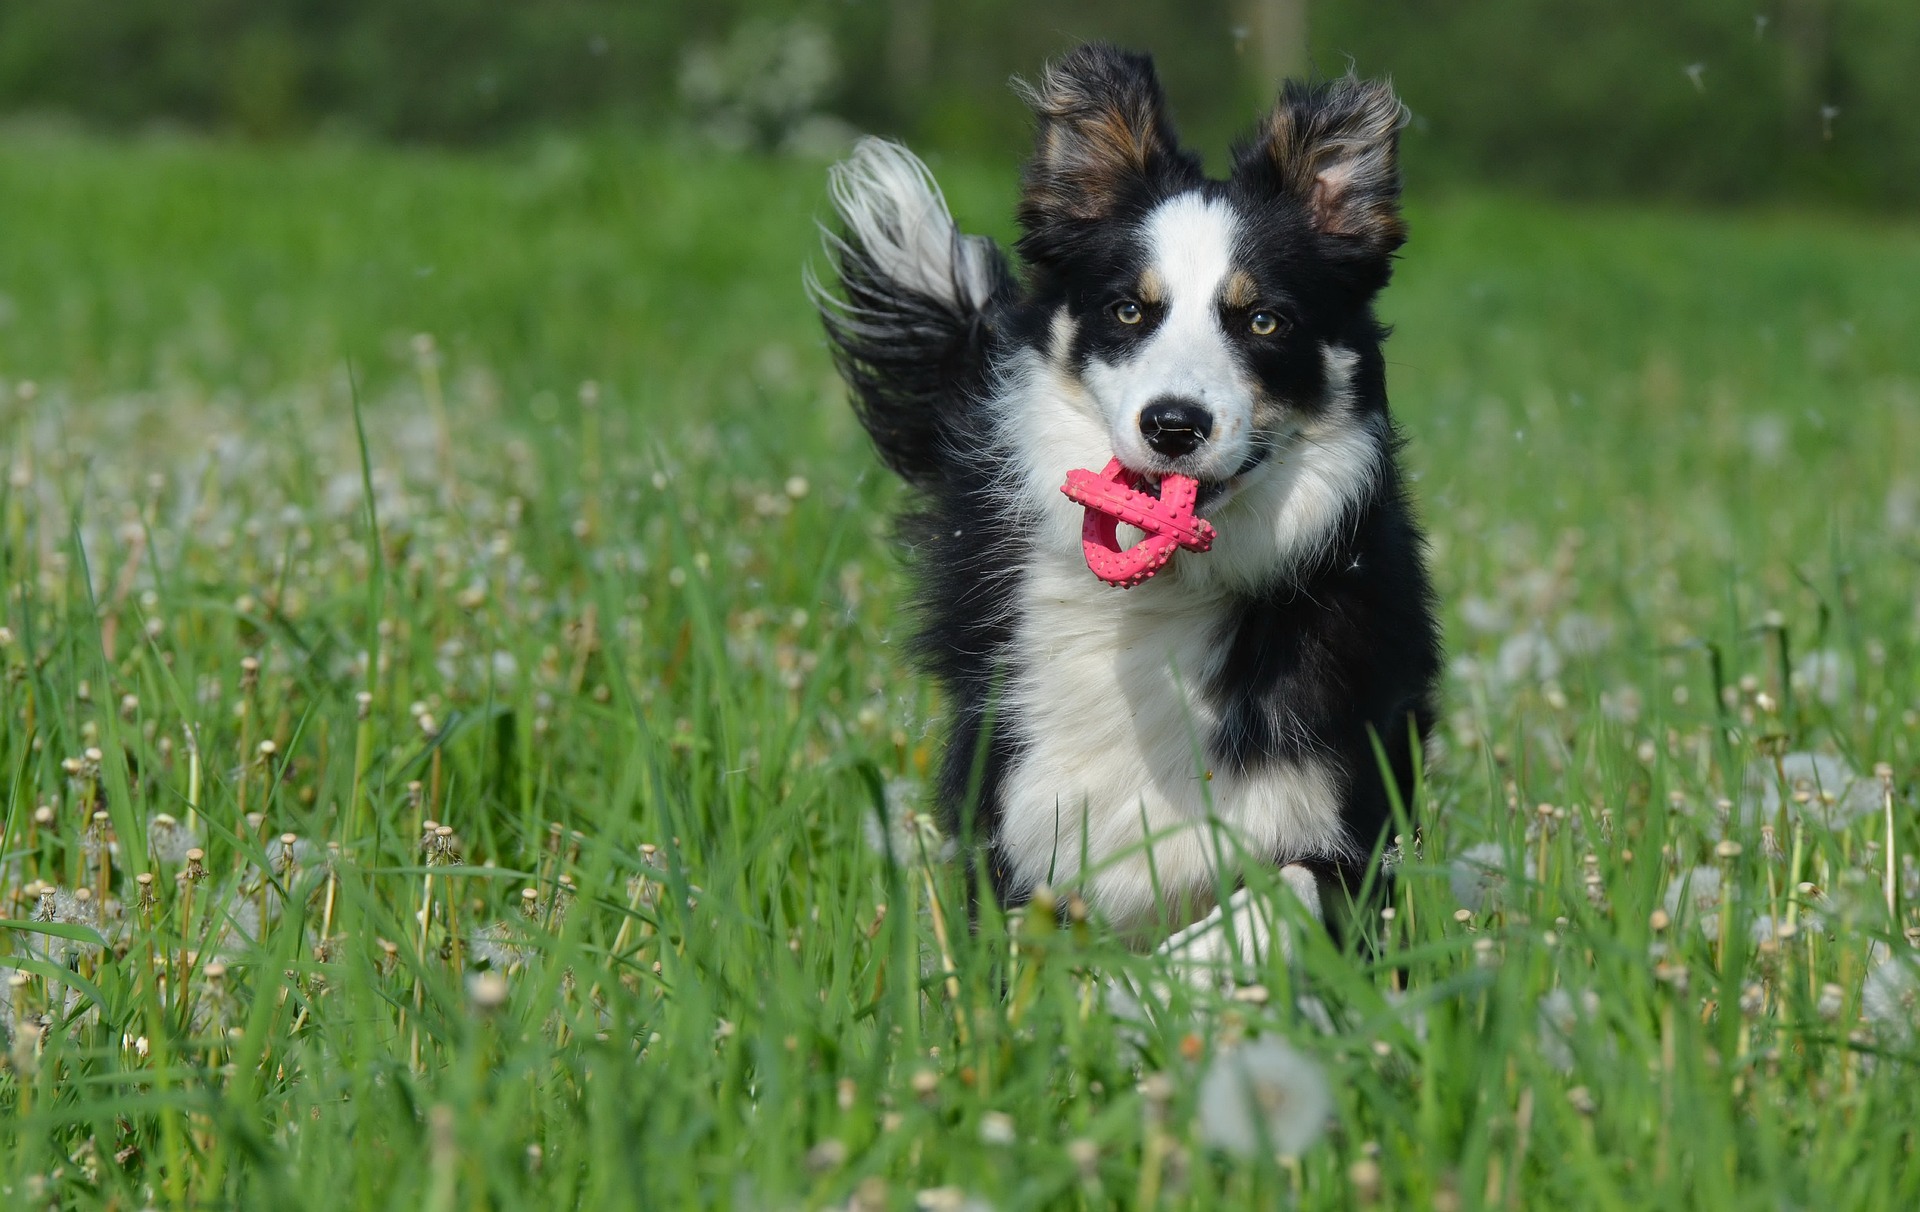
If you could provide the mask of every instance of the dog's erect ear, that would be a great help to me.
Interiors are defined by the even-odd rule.
[[[1033,244],[1048,245],[1048,230],[1108,219],[1157,180],[1173,176],[1197,176],[1197,165],[1179,147],[1165,112],[1164,96],[1150,58],[1099,43],[1080,46],[1047,69],[1037,84],[1015,84],[1033,110],[1037,121],[1035,152],[1023,176],[1019,218]]]
[[[1350,76],[1310,86],[1288,81],[1277,106],[1236,159],[1235,177],[1262,182],[1302,202],[1316,230],[1357,252],[1385,257],[1404,243],[1406,233],[1399,209],[1398,133],[1405,122],[1405,110],[1388,84]]]

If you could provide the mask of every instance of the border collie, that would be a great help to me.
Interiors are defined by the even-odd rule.
[[[1318,918],[1336,889],[1349,911],[1393,828],[1392,795],[1410,808],[1415,754],[1432,722],[1439,650],[1421,537],[1405,497],[1373,304],[1403,240],[1396,147],[1404,112],[1389,86],[1352,77],[1284,88],[1275,110],[1235,150],[1229,178],[1214,181],[1176,140],[1150,58],[1099,45],[1079,47],[1022,90],[1038,125],[1018,207],[1020,276],[991,239],[959,233],[927,168],[899,144],[868,138],[831,175],[842,233],[828,236],[841,292],[817,297],[838,364],[881,459],[917,493],[904,525],[919,580],[919,655],[946,692],[950,722],[938,796],[948,827],[986,868],[1000,903],[1018,905],[1042,887],[1077,891],[1094,911],[1136,939],[1157,938],[1218,908],[1252,862],[1275,868]],[[1138,588],[1116,589],[1095,578],[1082,547],[1083,509],[1061,493],[1067,472],[1115,460],[1148,492],[1166,474],[1190,477],[1217,536],[1206,553],[1184,551]]]

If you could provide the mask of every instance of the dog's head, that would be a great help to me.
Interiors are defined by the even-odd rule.
[[[1398,208],[1397,136],[1404,112],[1388,86],[1351,77],[1310,85],[1288,84],[1273,112],[1235,151],[1232,175],[1224,182],[1206,179],[1195,156],[1179,148],[1150,59],[1099,45],[1074,50],[1025,92],[1037,118],[1036,148],[1022,181],[1020,253],[1033,269],[1038,301],[1050,313],[1050,361],[1077,380],[1104,415],[1115,454],[1132,470],[1151,476],[1175,471],[1220,486],[1257,467],[1287,436],[1305,429],[1328,404],[1329,348],[1366,315],[1405,236]]]

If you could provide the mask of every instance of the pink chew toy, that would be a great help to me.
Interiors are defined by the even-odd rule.
[[[1082,469],[1071,470],[1061,492],[1086,509],[1083,527],[1083,549],[1089,567],[1103,582],[1130,589],[1152,577],[1169,561],[1177,546],[1201,553],[1209,550],[1216,533],[1208,522],[1195,516],[1199,484],[1192,478],[1174,474],[1162,476],[1158,498],[1140,489],[1145,481],[1113,458],[1100,474]],[[1121,521],[1147,532],[1147,538],[1124,551],[1119,547],[1117,527]]]

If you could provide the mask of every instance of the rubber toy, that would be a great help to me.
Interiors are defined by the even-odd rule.
[[[1208,552],[1215,536],[1215,528],[1195,514],[1199,485],[1194,479],[1172,473],[1161,477],[1158,496],[1144,490],[1148,481],[1125,468],[1117,457],[1098,473],[1083,469],[1070,470],[1061,492],[1086,509],[1082,537],[1087,566],[1102,582],[1128,589],[1144,583],[1164,567],[1179,547],[1196,552]],[[1122,550],[1116,528],[1123,522],[1146,532],[1144,540]]]

